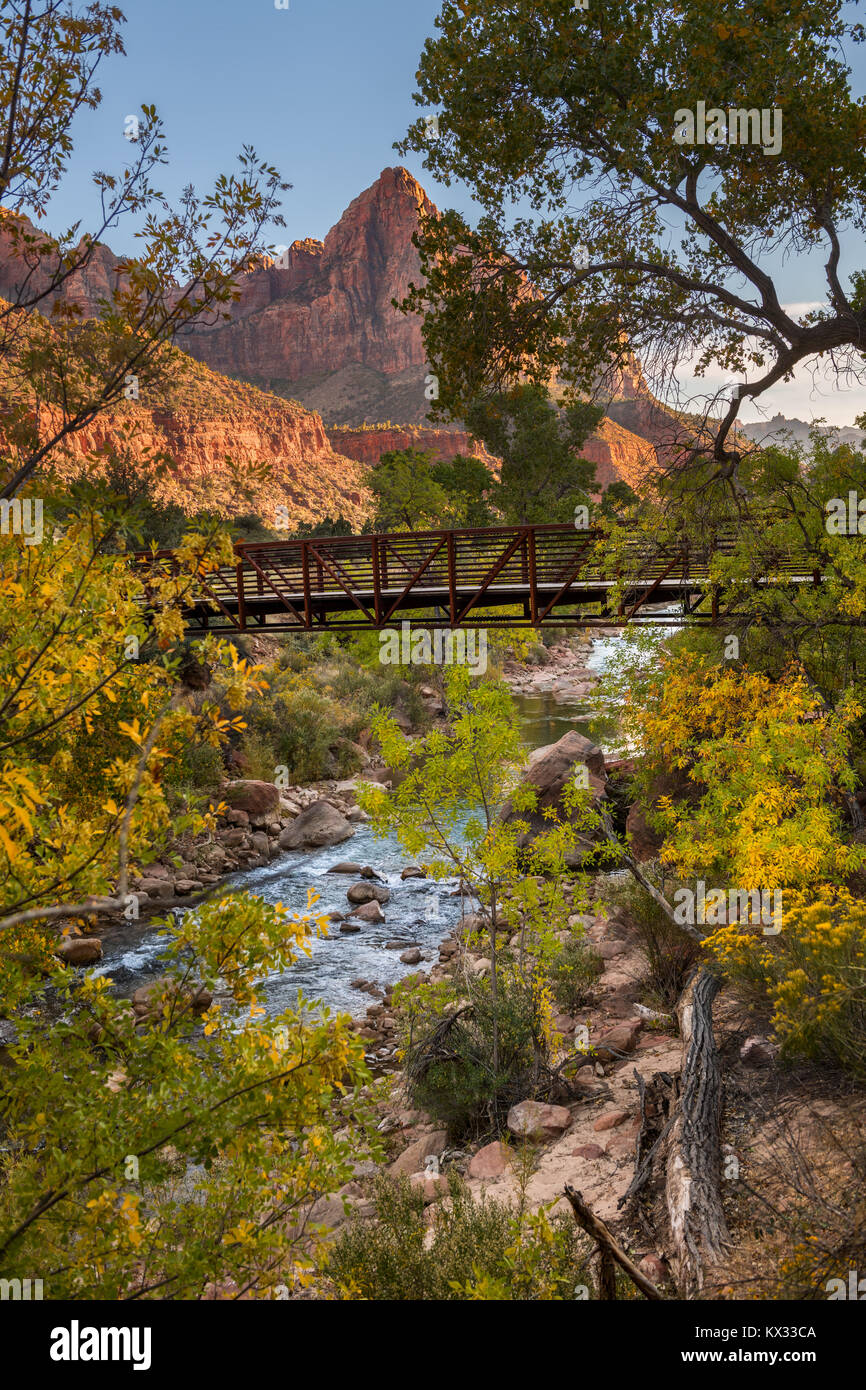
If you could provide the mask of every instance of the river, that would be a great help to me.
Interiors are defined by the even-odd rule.
[[[317,893],[316,913],[347,912],[346,890],[356,878],[326,872],[341,859],[371,866],[390,888],[391,899],[384,907],[385,923],[363,924],[360,933],[341,934],[338,923],[329,923],[327,935],[311,938],[310,953],[285,972],[265,981],[267,1009],[277,1012],[295,1002],[298,990],[333,1009],[361,1014],[369,999],[350,985],[355,978],[374,980],[381,986],[394,983],[414,969],[427,967],[438,958],[438,946],[462,914],[457,880],[400,879],[401,871],[410,861],[393,834],[379,839],[368,824],[359,824],[353,837],[340,845],[316,851],[285,853],[268,865],[238,873],[225,881],[226,887],[248,891],[299,913],[305,913],[309,888]],[[604,725],[589,718],[596,707],[592,700],[560,704],[552,694],[515,696],[524,744],[528,751],[555,741],[571,728],[596,738],[608,752],[615,749],[603,736]],[[160,973],[161,931],[130,924],[105,935],[103,961],[95,973],[108,974],[125,996]],[[597,640],[590,665],[600,670],[618,637]],[[418,944],[423,954],[422,967],[405,965],[399,960],[401,949]]]

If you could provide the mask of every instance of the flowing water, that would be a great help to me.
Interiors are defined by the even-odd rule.
[[[341,934],[336,923],[329,923],[328,935],[311,939],[310,952],[287,971],[266,981],[267,1006],[276,1013],[296,1000],[298,990],[332,1008],[357,1014],[365,1008],[368,998],[350,986],[354,978],[374,979],[380,986],[393,983],[417,968],[400,963],[400,951],[413,944],[422,948],[422,967],[437,959],[439,943],[450,931],[462,913],[457,881],[401,880],[401,871],[410,861],[394,835],[378,838],[368,824],[360,824],[352,838],[333,848],[283,854],[269,865],[238,873],[226,881],[226,887],[248,891],[301,914],[306,913],[309,888],[318,895],[315,914],[349,910],[345,892],[357,876],[328,874],[327,870],[341,859],[371,866],[390,888],[391,899],[384,907],[385,923],[363,924],[360,933]],[[592,702],[560,703],[550,694],[515,696],[525,746],[530,750],[555,741],[572,728],[610,747],[598,722],[589,718],[595,707]],[[105,957],[97,972],[109,975],[124,995],[161,973],[160,955],[164,943],[158,930],[131,924],[104,937]],[[601,670],[618,637],[597,640],[589,665]]]

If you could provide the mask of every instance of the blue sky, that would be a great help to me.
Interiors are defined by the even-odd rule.
[[[156,104],[166,125],[171,164],[160,173],[159,185],[173,200],[187,182],[205,190],[219,172],[227,171],[242,144],[250,143],[294,185],[285,198],[286,229],[277,233],[281,242],[308,236],[322,238],[350,202],[389,165],[404,162],[439,206],[456,206],[471,214],[473,202],[464,188],[438,186],[415,157],[400,158],[392,146],[419,112],[411,100],[418,58],[439,9],[438,0],[289,0],[289,8],[277,10],[272,0],[120,0],[128,22],[123,32],[128,57],[113,59],[100,68],[101,109],[81,115],[75,127],[76,148],[70,174],[52,205],[48,224],[56,231],[81,218],[84,228],[93,224],[99,211],[89,177],[94,168],[121,169],[129,148],[123,136],[124,118],[148,101]],[[779,387],[763,398],[762,413],[746,407],[743,419],[763,418],[777,409],[802,418],[823,415],[834,424],[850,423],[866,406],[866,388],[842,389],[819,373]],[[819,264],[779,266],[779,281],[785,302],[811,304],[823,296],[823,284]],[[117,253],[134,250],[133,228],[124,225],[106,238]],[[721,385],[721,374],[697,389]]]

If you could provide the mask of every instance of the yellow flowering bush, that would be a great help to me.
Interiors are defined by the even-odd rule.
[[[762,989],[773,1003],[773,1030],[785,1053],[841,1066],[855,1075],[866,1075],[866,905],[848,891],[824,885],[814,894],[797,894],[785,916],[779,937],[766,937],[728,926],[713,935],[706,944],[729,976],[748,987]]]

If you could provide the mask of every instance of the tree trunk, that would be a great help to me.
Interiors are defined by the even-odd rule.
[[[667,1152],[665,1195],[673,1245],[672,1265],[679,1288],[687,1296],[694,1296],[703,1287],[705,1266],[719,1262],[730,1242],[720,1196],[720,1123],[721,1089],[719,1061],[712,1028],[712,1005],[719,988],[719,979],[704,968],[696,973],[681,997],[677,1009],[683,1043],[680,1102],[672,1125]]]

